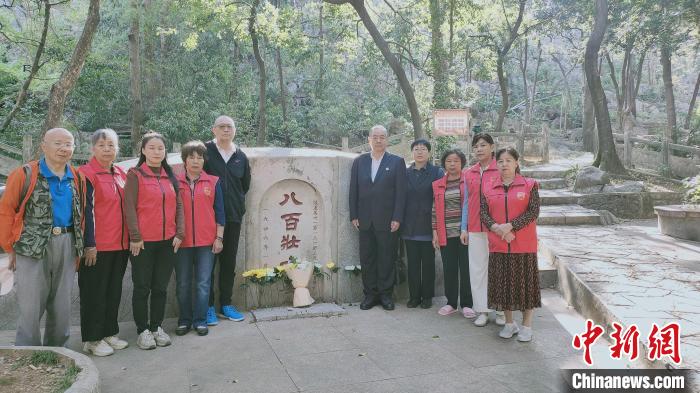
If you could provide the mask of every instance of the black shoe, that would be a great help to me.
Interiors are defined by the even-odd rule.
[[[372,308],[378,304],[378,300],[374,297],[366,296],[364,300],[361,302],[360,307],[361,310],[368,310]]]
[[[422,303],[421,302],[420,300],[411,299],[413,300],[409,300],[408,304],[407,302],[407,307],[410,308],[415,308]]]
[[[432,306],[432,298],[430,299],[424,299],[421,303],[421,308],[426,309],[430,309]]]
[[[209,332],[209,330],[207,326],[197,326],[195,329],[198,335],[201,336],[206,336]]]
[[[177,336],[182,336],[188,333],[190,330],[191,329],[189,325],[181,325],[176,328],[175,332]]]
[[[383,309],[389,311],[389,310],[393,310],[395,309],[395,305],[393,301],[390,296],[382,296],[380,300]]]

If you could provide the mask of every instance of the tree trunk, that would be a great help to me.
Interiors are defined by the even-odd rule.
[[[324,42],[323,19],[323,3],[321,2],[319,6],[319,73],[316,92],[316,97],[321,100],[323,93],[324,64]]]
[[[568,75],[571,71],[567,72],[564,66],[559,58],[555,54],[551,54],[552,59],[557,63],[559,69],[562,75],[562,81],[564,85],[565,91],[566,100],[566,104],[564,107],[565,113],[568,113],[571,107],[572,102],[573,102],[571,93],[571,89],[570,85],[568,81]],[[567,123],[565,120],[564,125],[565,123],[564,129],[567,129]],[[590,99],[590,93],[589,95],[589,101]]]
[[[240,74],[238,70],[240,62],[240,58],[239,47],[238,43],[233,36],[231,40],[233,44],[231,52],[231,65],[232,75],[231,84],[229,88],[229,102],[234,103],[238,102],[237,97],[238,97],[239,83],[239,74]],[[232,110],[235,108],[231,108]]]
[[[405,72],[387,44],[381,33],[373,22],[364,5],[364,0],[323,0],[332,4],[341,4],[350,3],[356,11],[375,43],[397,78],[402,91],[405,97],[411,116],[415,139],[424,137],[422,122],[413,90],[411,85],[406,76]]]
[[[152,0],[143,0],[144,12],[144,32],[143,36],[144,40],[144,80],[145,94],[144,107],[148,110],[153,107],[158,95],[159,85],[159,81],[158,72],[156,72],[156,38],[157,36],[155,28],[156,24],[154,21],[156,14],[153,9]]]
[[[616,110],[618,117],[618,129],[622,132],[622,126],[623,96],[619,84],[617,80],[614,64],[608,52],[606,52],[605,57],[608,63],[609,67],[609,71],[611,80],[613,84],[615,91],[617,106]]]
[[[584,97],[583,101],[584,105],[582,127],[582,138],[584,151],[595,153],[595,137],[594,133],[596,132],[595,125],[595,114],[592,99],[588,85],[585,79],[585,73],[584,76]]]
[[[689,106],[688,113],[684,123],[684,129],[690,129],[693,113],[696,101],[700,87],[700,72],[696,80],[694,89]]]
[[[626,71],[626,80],[624,94],[624,98],[625,106],[624,110],[625,114],[630,114],[636,117],[636,114],[632,113],[632,107],[633,105],[632,100],[634,96],[635,83],[635,79],[636,73],[633,69],[632,65],[634,64],[634,54],[630,52],[627,66]]]
[[[278,48],[276,48],[275,55],[279,83],[280,93],[280,98],[282,113],[283,121],[286,125],[287,121],[287,91],[284,79],[283,66],[281,56],[281,50]]]
[[[499,55],[497,58],[497,73],[502,102],[498,113],[498,117],[495,128],[495,132],[503,132],[503,125],[507,110],[509,106],[508,82],[505,76],[504,67],[504,60],[499,53]]]
[[[288,122],[287,107],[287,95],[288,95],[284,77],[283,63],[281,56],[281,50],[278,46],[275,50],[275,58],[277,69],[280,92],[280,100],[283,122],[283,129],[286,141],[285,142],[286,147],[291,147],[291,139],[288,133],[287,120]],[[279,10],[282,3],[282,0],[277,0],[276,6]],[[323,3],[321,3],[321,19],[322,17],[322,7]]]
[[[441,28],[444,20],[444,9],[441,9],[439,0],[430,0],[429,4],[430,8],[431,48],[431,62],[434,80],[433,87],[433,105],[434,109],[446,109],[451,107],[448,79],[448,56],[443,45],[443,41]]]
[[[142,92],[140,50],[140,15],[141,11],[138,0],[131,0],[132,14],[130,28],[128,35],[129,51],[130,75],[131,116],[131,133],[132,155],[138,156],[143,122],[143,111]]]
[[[525,123],[529,125],[527,117],[529,113],[530,104],[530,97],[527,79],[528,55],[528,48],[529,40],[526,38],[521,46],[520,50],[521,54],[519,57],[520,68],[522,76],[523,82],[523,95],[525,102],[524,119]]]
[[[454,29],[455,21],[454,17],[455,9],[455,0],[449,0],[449,8],[450,6],[449,15],[449,44],[448,61],[449,67],[448,65],[448,70],[453,67],[454,61]]]
[[[502,101],[501,107],[499,111],[498,118],[496,124],[495,132],[502,132],[504,120],[509,106],[508,87],[508,82],[505,76],[505,62],[507,61],[507,57],[513,43],[519,36],[518,31],[523,20],[526,2],[526,0],[519,0],[519,10],[516,20],[508,32],[508,37],[501,48],[497,49],[497,72]]]
[[[664,86],[665,105],[666,109],[667,126],[666,133],[668,140],[677,143],[678,136],[677,134],[676,113],[672,79],[671,50],[668,46],[661,44],[660,57],[662,68],[662,74]]]
[[[289,133],[288,126],[287,103],[287,91],[284,79],[283,66],[281,56],[281,52],[280,48],[276,48],[275,53],[275,57],[277,68],[280,92],[280,104],[282,112],[283,126],[283,134],[285,137],[285,147],[292,147],[292,142]]]
[[[267,79],[264,61],[260,52],[256,24],[257,9],[260,3],[260,0],[253,0],[248,26],[249,33],[251,37],[253,50],[256,61],[259,74],[259,88],[258,111],[258,132],[256,140],[257,146],[264,146],[266,142],[266,83]]]
[[[44,2],[44,21],[41,36],[39,42],[31,67],[29,75],[23,84],[19,92],[14,106],[3,122],[0,128],[0,132],[3,132],[10,124],[13,119],[25,103],[30,85],[37,73],[40,67],[39,62],[44,51],[49,24],[51,4],[48,0]]]
[[[592,98],[598,132],[598,151],[594,165],[605,171],[621,174],[626,172],[624,167],[617,154],[615,147],[605,93],[603,89],[600,77],[597,71],[598,55],[608,22],[608,0],[595,0],[595,20],[593,30],[586,45],[584,64],[586,79]]]
[[[643,66],[646,53],[649,47],[644,47],[641,52],[639,62],[638,60],[636,72],[634,76],[634,88],[630,97],[629,105],[630,109],[630,113],[636,117],[637,111],[636,103],[640,85],[643,75]]]
[[[531,95],[529,111],[527,117],[527,123],[530,124],[533,116],[534,111],[535,99],[537,91],[537,87],[538,75],[541,63],[542,56],[542,49],[541,42],[542,41],[538,40],[538,54],[533,83],[532,90],[532,95]]]
[[[79,76],[87,56],[100,19],[100,0],[90,0],[87,17],[80,37],[73,52],[70,60],[58,80],[51,86],[46,118],[42,128],[42,135],[48,130],[61,125],[66,98],[74,86]]]
[[[466,43],[467,47],[465,50],[465,62],[466,78],[468,83],[472,83],[471,62],[471,50],[469,44],[470,43]]]

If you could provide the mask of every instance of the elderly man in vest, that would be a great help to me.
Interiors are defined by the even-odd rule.
[[[15,345],[43,346],[63,346],[69,338],[71,307],[71,295],[74,279],[77,259],[82,253],[83,246],[82,233],[82,182],[77,170],[68,164],[73,154],[74,140],[70,132],[60,127],[47,131],[41,144],[43,155],[40,160],[31,162],[15,170],[9,175],[5,191],[0,202],[0,239],[3,248],[9,255],[10,269],[15,271],[19,317],[16,334]],[[42,342],[39,322],[46,311],[45,334]]]

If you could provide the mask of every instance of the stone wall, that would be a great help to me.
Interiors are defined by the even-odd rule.
[[[589,209],[600,210],[607,210],[614,214],[616,217],[633,219],[638,218],[651,218],[655,217],[654,210],[654,206],[678,204],[682,201],[682,193],[664,192],[619,192],[617,193],[582,194],[578,199],[578,204]]]

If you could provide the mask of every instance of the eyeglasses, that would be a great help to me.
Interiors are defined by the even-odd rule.
[[[385,140],[386,138],[386,136],[382,135],[377,136],[376,134],[375,136],[369,137],[373,140]]]

